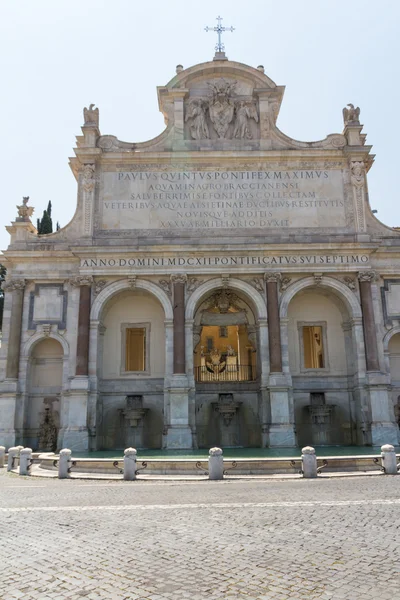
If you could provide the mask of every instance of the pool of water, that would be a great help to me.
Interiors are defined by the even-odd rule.
[[[298,457],[301,453],[301,448],[223,448],[223,453],[226,458],[265,458]],[[380,446],[369,446],[365,447],[355,446],[328,446],[318,447],[315,447],[317,457],[335,456],[374,455],[380,454]],[[205,459],[208,455],[207,449],[195,450],[180,450],[138,449],[138,459],[153,458],[181,458],[185,459],[190,458],[194,459],[199,458]],[[73,453],[73,458],[90,458],[94,459],[99,458],[117,459],[123,457],[123,450],[104,451],[100,451],[84,453]],[[396,447],[396,453],[400,453],[400,447]]]

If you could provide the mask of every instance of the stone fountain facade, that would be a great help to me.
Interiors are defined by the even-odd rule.
[[[182,449],[219,444],[280,447],[310,444],[309,436],[320,435],[328,420],[331,432],[325,441],[349,444],[397,444],[399,429],[393,412],[400,396],[400,231],[382,224],[372,213],[366,179],[375,159],[360,120],[360,110],[349,104],[343,113],[343,131],[328,134],[323,140],[303,142],[291,138],[279,129],[278,119],[285,88],[271,80],[262,66],[255,67],[229,60],[222,51],[211,60],[185,69],[179,66],[168,83],[157,88],[158,102],[167,127],[157,138],[144,142],[126,142],[100,131],[100,111],[92,103],[85,111],[70,166],[77,183],[77,210],[71,222],[53,234],[39,236],[31,220],[34,207],[26,196],[18,207],[18,217],[7,227],[11,242],[3,257],[7,270],[3,335],[0,359],[0,444],[47,445],[56,429],[57,446],[79,451],[120,448],[126,444],[151,448]],[[59,425],[55,428],[43,413],[43,399],[55,396],[59,402]],[[311,327],[318,331],[319,363],[310,367],[307,357],[315,338],[306,335]],[[325,405],[312,406],[311,393],[325,393]],[[309,89],[313,103],[319,90]]]

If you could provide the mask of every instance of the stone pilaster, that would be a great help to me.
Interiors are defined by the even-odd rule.
[[[19,379],[18,378],[21,338],[21,334],[23,307],[23,303],[25,283],[25,279],[13,279],[6,283],[3,288],[6,293],[12,293],[12,304],[7,352],[6,373],[6,378],[9,379]]]
[[[375,277],[375,272],[361,272],[358,277],[359,277],[360,294],[363,319],[364,341],[365,346],[366,366],[367,371],[379,371],[378,348],[377,343],[375,321],[371,288],[371,283]]]

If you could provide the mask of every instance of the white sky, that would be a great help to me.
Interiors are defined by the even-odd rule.
[[[0,249],[7,248],[9,236],[3,227],[16,217],[16,206],[26,194],[35,208],[34,224],[51,198],[53,206],[53,220],[64,226],[73,215],[76,203],[76,183],[68,164],[82,121],[82,108],[92,102],[100,108],[100,127],[102,134],[113,134],[123,141],[135,142],[151,139],[164,129],[163,116],[158,112],[156,86],[165,84],[175,75],[175,66],[181,62],[185,68],[213,58],[216,34],[204,32],[205,25],[214,26],[217,14],[224,17],[224,25],[236,27],[235,32],[224,34],[228,58],[257,67],[263,63],[266,72],[277,84],[287,86],[277,126],[287,135],[306,142],[321,139],[328,134],[343,131],[342,109],[349,101],[361,107],[361,122],[377,157],[369,175],[369,189],[372,208],[378,209],[378,217],[388,225],[400,226],[400,203],[394,190],[398,171],[397,140],[398,136],[400,35],[399,30],[400,4],[399,0],[279,0],[216,1],[146,0],[0,0],[0,74],[2,85],[0,118],[2,138],[0,147],[1,195]]]

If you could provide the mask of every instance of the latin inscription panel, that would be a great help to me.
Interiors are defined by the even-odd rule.
[[[198,229],[212,230],[225,229],[316,228],[346,228],[343,175],[341,170],[298,170],[272,171],[174,171],[168,172],[140,171],[108,172],[103,173],[103,190],[101,198],[101,226],[102,230],[153,229],[171,231]]]

